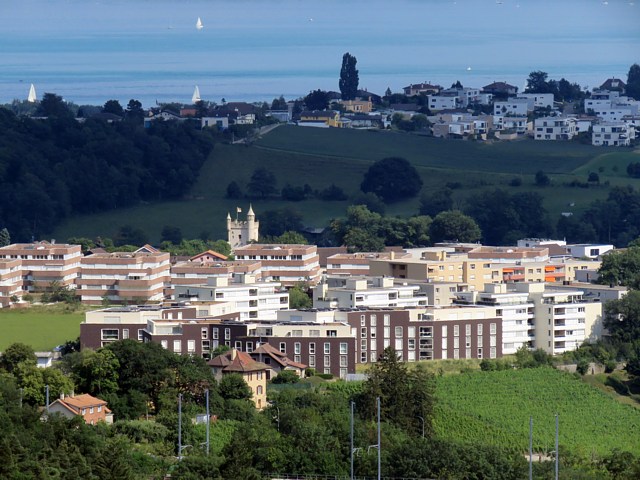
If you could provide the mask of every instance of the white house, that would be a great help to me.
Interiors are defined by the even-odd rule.
[[[632,139],[635,139],[635,130],[633,126],[620,121],[618,122],[602,122],[593,126],[592,139],[592,144],[595,146],[629,146]]]
[[[526,116],[529,111],[533,110],[533,108],[530,108],[530,103],[529,99],[525,98],[510,98],[509,100],[503,101],[494,102],[494,115],[505,115],[522,116]]]
[[[577,134],[576,127],[576,122],[575,118],[569,117],[543,117],[535,120],[534,125],[535,140],[570,140]]]
[[[433,111],[449,109],[453,109],[460,108],[462,104],[458,96],[450,96],[428,95],[428,101],[429,109]]]
[[[517,96],[518,100],[519,99],[523,98],[533,102],[533,108],[553,108],[554,104],[554,95],[551,93],[522,93]]]

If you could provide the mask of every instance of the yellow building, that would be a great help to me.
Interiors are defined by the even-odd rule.
[[[371,112],[373,106],[371,100],[342,100],[339,102],[347,112],[359,113],[363,113],[367,114]]]
[[[299,125],[322,126],[322,124],[327,127],[341,128],[342,126],[339,113],[331,110],[326,110],[324,111],[303,111],[300,115]]]
[[[252,394],[252,400],[257,409],[265,408],[266,404],[266,391],[267,377],[266,373],[269,368],[269,366],[261,362],[256,361],[248,354],[234,348],[214,358],[208,362],[217,381],[220,381],[223,375],[234,373],[240,374],[251,390]]]

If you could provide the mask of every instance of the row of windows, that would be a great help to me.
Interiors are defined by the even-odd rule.
[[[348,354],[348,342],[341,342],[339,345],[339,351],[342,356]],[[316,354],[316,343],[311,341],[308,345],[308,354]],[[323,345],[323,351],[326,355],[331,353],[331,343],[325,342]],[[302,346],[300,342],[294,342],[294,354],[300,354],[301,352]],[[281,353],[286,354],[287,343],[283,342],[280,342],[279,349]]]

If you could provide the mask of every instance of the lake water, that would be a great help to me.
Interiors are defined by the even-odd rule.
[[[456,0],[180,0],[0,0],[0,104],[27,97],[30,83],[34,83],[39,97],[46,92],[54,92],[77,104],[102,104],[108,99],[118,99],[124,104],[133,97],[148,107],[158,102],[189,102],[196,84],[204,101],[270,100],[283,94],[289,100],[306,94],[313,89],[337,90],[342,56],[347,51],[357,57],[361,87],[382,95],[388,86],[395,92],[408,84],[426,81],[447,86],[459,79],[465,86],[480,87],[494,81],[505,81],[522,88],[529,72],[541,69],[557,80],[563,77],[591,88],[612,75],[625,80],[630,65],[640,60],[640,2],[585,0]],[[201,17],[205,28],[196,30],[196,18]]]

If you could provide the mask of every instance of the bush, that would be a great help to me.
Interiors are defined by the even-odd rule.
[[[347,196],[342,189],[334,184],[326,188],[319,192],[319,196],[322,200],[329,201],[342,201],[347,199]]]
[[[579,375],[584,375],[588,373],[590,364],[587,359],[581,359],[577,364],[576,369],[577,373],[581,374]]]
[[[367,171],[361,184],[361,190],[366,193],[371,192],[382,198],[384,202],[388,203],[397,201],[416,196],[422,188],[423,183],[415,167],[409,163],[406,159],[398,157],[387,157],[373,164]]]
[[[300,379],[298,375],[292,370],[283,370],[270,381],[274,384],[293,384],[298,383]]]
[[[305,191],[303,187],[295,187],[287,183],[281,190],[281,196],[283,200],[292,201],[301,201],[305,199]]]
[[[305,370],[305,377],[309,377],[317,375],[317,372],[315,368],[310,367]]]
[[[513,187],[519,187],[521,186],[523,182],[521,177],[515,177],[510,180],[509,185]]]
[[[333,375],[329,373],[329,374],[322,373],[322,374],[315,375],[321,378],[326,380],[330,380],[334,378],[334,376]]]

